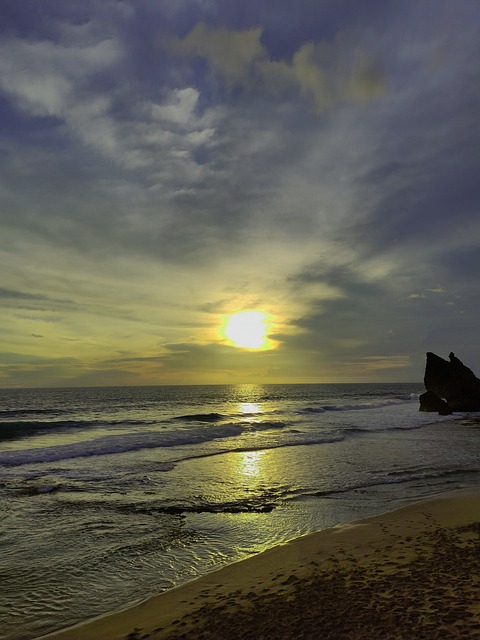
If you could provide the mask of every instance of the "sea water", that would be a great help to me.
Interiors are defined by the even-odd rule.
[[[418,394],[424,390],[421,384],[327,384],[319,385],[249,385],[0,390],[0,639],[26,640],[127,605],[298,536],[394,508],[450,489],[478,487],[480,483],[480,428],[473,414],[445,418],[418,412]]]

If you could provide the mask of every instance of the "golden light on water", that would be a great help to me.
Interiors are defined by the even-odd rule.
[[[260,311],[244,311],[226,317],[223,332],[224,336],[235,346],[239,348],[252,349],[266,349],[270,348],[271,344],[267,337],[268,332],[267,315]]]
[[[239,413],[244,414],[256,414],[261,413],[261,409],[259,403],[245,402],[244,403],[240,403],[239,409],[240,409]]]
[[[243,456],[240,470],[243,475],[249,477],[257,477],[262,474],[262,466],[263,466],[261,462],[262,458],[266,452],[264,451],[249,451],[243,453]]]

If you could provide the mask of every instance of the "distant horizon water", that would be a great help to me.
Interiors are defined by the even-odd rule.
[[[301,535],[386,511],[449,490],[480,486],[480,424],[476,413],[444,417],[418,411],[418,395],[424,391],[423,383],[234,384],[24,388],[0,389],[0,572],[4,576],[0,612],[0,639],[25,640],[115,610]]]
[[[365,380],[353,381],[349,380],[340,382],[336,381],[330,382],[235,382],[228,381],[224,382],[194,383],[165,383],[137,384],[106,384],[84,385],[75,384],[71,385],[64,384],[54,385],[26,386],[0,386],[0,391],[25,390],[49,390],[72,389],[84,390],[88,389],[137,388],[166,387],[217,387],[232,386],[236,387],[247,386],[294,386],[298,385],[305,386],[352,385],[372,385],[393,384],[404,385],[408,384],[415,385],[422,385],[424,380],[405,380],[397,381],[393,380],[363,381]]]

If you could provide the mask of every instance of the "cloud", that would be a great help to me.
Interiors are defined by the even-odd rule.
[[[146,171],[151,184],[170,182],[172,186],[194,183],[202,178],[202,169],[192,156],[195,150],[207,143],[214,132],[207,115],[200,119],[195,113],[199,92],[190,87],[155,92],[143,91],[145,87],[135,87],[135,80],[119,82],[114,88],[110,86],[115,79],[121,79],[126,53],[121,31],[115,37],[107,36],[103,27],[100,31],[97,19],[93,18],[87,23],[63,28],[55,40],[29,40],[11,37],[0,41],[0,88],[18,110],[33,118],[55,118],[60,135],[66,134],[82,145],[127,170]]]
[[[19,39],[10,38],[0,43],[0,69],[1,87],[6,94],[11,96],[20,108],[33,116],[52,116],[75,119],[75,114],[70,111],[75,110],[79,99],[79,89],[91,77],[112,66],[120,60],[120,50],[117,43],[110,39],[100,41],[90,46],[68,46],[59,42],[42,41],[32,42]],[[90,106],[90,113],[105,109],[106,104],[100,105]],[[88,101],[84,101],[83,108],[87,108]],[[77,29],[84,31],[83,26]]]
[[[6,299],[21,300],[30,300],[28,301],[36,300],[46,300],[49,298],[43,295],[33,294],[21,291],[0,287],[0,298]]]
[[[350,89],[351,95],[360,101],[366,102],[382,95],[386,90],[386,81],[384,72],[379,59],[368,53],[360,53],[354,62],[354,66],[350,80]]]
[[[252,72],[251,67],[265,56],[266,52],[260,41],[262,30],[258,28],[238,32],[223,28],[210,28],[199,22],[183,40],[179,40],[178,45],[179,50],[189,53],[196,53],[208,59],[213,68],[221,74],[229,85],[243,84]]]
[[[173,376],[181,380],[189,380],[196,381],[200,379],[205,383],[221,383],[222,381],[231,383],[254,382],[258,383],[276,380],[272,376],[272,372],[281,379],[288,375],[295,377],[295,373],[289,368],[285,358],[280,356],[276,350],[264,351],[247,351],[219,344],[211,344],[179,343],[166,345],[167,352],[164,361],[165,372],[169,377]]]
[[[367,372],[382,370],[401,369],[407,369],[410,365],[410,361],[409,356],[401,355],[397,355],[393,356],[369,356],[362,358],[360,362],[356,363],[352,363],[360,369],[363,369]]]
[[[55,365],[61,363],[68,363],[72,364],[73,362],[72,358],[60,357],[46,357],[33,354],[20,354],[16,352],[0,352],[0,366],[9,365],[19,366],[24,365]]]
[[[0,242],[3,351],[42,358],[63,354],[72,364],[22,363],[22,372],[9,364],[12,381],[57,380],[122,383],[195,382],[204,370],[206,381],[253,378],[266,380],[421,379],[424,350],[459,351],[473,345],[480,301],[477,292],[479,219],[478,64],[480,50],[473,3],[451,9],[448,2],[369,3],[302,0],[298,8],[279,1],[272,12],[266,3],[245,1],[240,12],[232,3],[198,2],[48,2],[34,20],[22,3],[7,1],[9,18],[0,26],[0,152],[1,237]],[[259,307],[276,319],[271,330],[280,347],[268,354],[248,356],[223,346],[217,332],[222,314]]]
[[[258,27],[241,31],[211,27],[199,22],[184,38],[177,41],[176,46],[178,51],[203,57],[208,61],[213,71],[223,79],[229,89],[241,87],[251,91],[259,92],[263,89],[276,96],[294,88],[313,102],[317,111],[323,111],[339,101],[348,100],[368,101],[383,94],[385,90],[385,78],[379,60],[372,53],[361,51],[348,52],[352,44],[341,38],[336,42],[309,42],[302,45],[293,54],[290,60],[273,60],[262,41],[262,29]]]
[[[104,77],[117,78],[127,55],[127,43],[119,35],[106,39],[94,15],[87,24],[68,27],[69,46],[64,42],[66,30],[61,31],[57,42],[8,41],[20,54],[28,73],[23,74],[7,56],[4,62],[18,72],[7,74],[4,87],[20,109],[31,114],[51,114],[60,122],[51,132],[60,144],[77,144],[68,153],[77,155],[79,162],[61,154],[46,156],[43,148],[34,164],[27,153],[6,169],[12,184],[19,178],[18,167],[23,171],[22,181],[31,180],[29,210],[36,227],[34,232],[91,252],[101,250],[105,237],[113,249],[127,246],[169,260],[203,260],[238,245],[250,225],[261,224],[257,211],[267,205],[266,225],[275,216],[292,229],[300,223],[308,233],[309,210],[319,193],[302,174],[304,166],[292,172],[292,144],[303,154],[311,132],[279,114],[279,121],[268,111],[252,113],[232,106],[204,106],[204,86],[186,86],[150,91],[144,83],[132,94],[128,80],[109,92],[99,80]],[[278,64],[264,55],[259,29],[235,33],[231,55],[226,55],[223,69],[240,78],[250,63],[257,66],[256,78],[262,78],[261,64]],[[315,46],[300,47],[289,63],[279,62],[278,70],[309,92],[315,91],[313,80]],[[196,46],[201,48],[212,35],[212,49],[206,52],[217,62],[217,50],[226,41],[230,42],[230,30],[202,28],[198,30]],[[48,82],[54,83],[48,95],[29,93],[32,56]],[[53,176],[62,173],[62,188],[47,208],[39,194],[47,182],[57,189]],[[304,206],[305,215],[298,217],[291,215],[292,206]],[[89,192],[88,213],[82,206],[84,184]],[[16,226],[21,221],[12,213],[11,225]],[[18,190],[10,195],[15,204],[19,199]],[[17,206],[25,208],[26,193]],[[339,197],[333,192],[327,207]],[[288,138],[284,133],[295,124]],[[116,168],[126,173],[116,175]],[[324,193],[328,190],[326,175]],[[87,170],[93,159],[92,171]]]
[[[428,288],[427,291],[433,293],[437,293],[441,294],[446,293],[446,289],[440,285],[435,286],[437,287],[432,288]]]
[[[168,103],[163,105],[151,104],[151,110],[153,118],[160,121],[164,120],[178,124],[188,124],[194,114],[195,109],[199,96],[199,92],[191,87],[187,87],[183,89],[172,90]]]

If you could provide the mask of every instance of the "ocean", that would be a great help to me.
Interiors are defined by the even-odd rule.
[[[453,489],[480,486],[480,427],[476,414],[443,417],[418,411],[418,395],[424,391],[422,383],[387,384],[233,385],[39,389],[0,389],[0,637],[4,640],[30,640],[41,635],[120,608],[301,535],[382,512]]]

